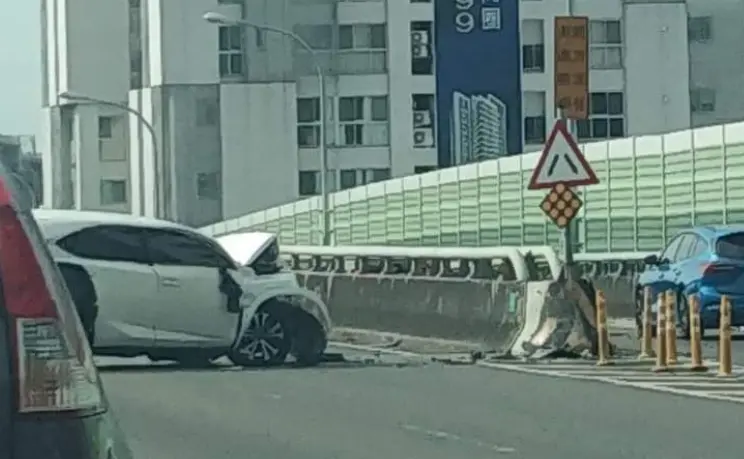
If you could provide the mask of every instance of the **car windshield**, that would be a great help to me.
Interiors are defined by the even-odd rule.
[[[719,256],[726,258],[744,260],[744,232],[739,233],[735,233],[719,238],[716,244],[716,251]]]

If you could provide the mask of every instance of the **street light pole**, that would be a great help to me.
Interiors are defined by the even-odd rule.
[[[290,38],[302,47],[311,57],[318,81],[320,126],[319,141],[321,170],[320,175],[321,201],[322,227],[322,244],[327,247],[332,242],[330,226],[328,175],[328,160],[326,136],[327,129],[326,104],[326,94],[325,75],[318,59],[316,50],[297,34],[292,31],[269,25],[254,23],[243,19],[237,20],[228,18],[220,13],[208,12],[202,17],[209,23],[226,26],[237,26],[277,33]]]
[[[147,129],[150,134],[154,158],[159,158],[159,152],[156,132],[153,126],[144,116],[140,111],[132,108],[125,104],[96,98],[79,94],[63,93],[58,96],[72,102],[80,102],[95,103],[120,109],[134,115],[143,126]],[[143,184],[144,172],[144,166],[142,156],[139,161],[139,196],[141,213],[144,211],[144,188]],[[155,217],[164,217],[160,212],[160,204],[159,206],[160,195],[159,191],[161,185],[158,180],[159,174],[156,174],[154,182],[155,194],[156,198],[155,203]]]

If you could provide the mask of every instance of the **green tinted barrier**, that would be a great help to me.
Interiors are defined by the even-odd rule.
[[[576,222],[576,237],[582,252],[657,251],[672,234],[691,225],[744,223],[744,122],[662,135],[613,140],[582,145],[582,150],[602,182],[598,185],[579,189],[584,205]],[[335,193],[331,197],[331,224],[335,243],[341,245],[382,244],[440,246],[499,246],[558,245],[559,233],[538,208],[545,192],[525,190],[539,153],[526,154],[382,182]],[[248,230],[278,232],[282,244],[304,245],[320,243],[320,198],[311,198],[205,227],[205,233],[215,235]]]

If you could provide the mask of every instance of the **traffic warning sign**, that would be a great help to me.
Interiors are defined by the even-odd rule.
[[[549,189],[560,183],[567,187],[598,184],[599,180],[569,132],[564,121],[558,119],[554,126],[542,153],[533,172],[528,188],[532,190],[539,189]]]

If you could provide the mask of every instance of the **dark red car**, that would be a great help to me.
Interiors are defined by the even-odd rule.
[[[30,208],[24,208],[5,170],[0,165],[0,459],[132,459],[131,454],[112,415],[83,329],[63,279],[47,250]]]

